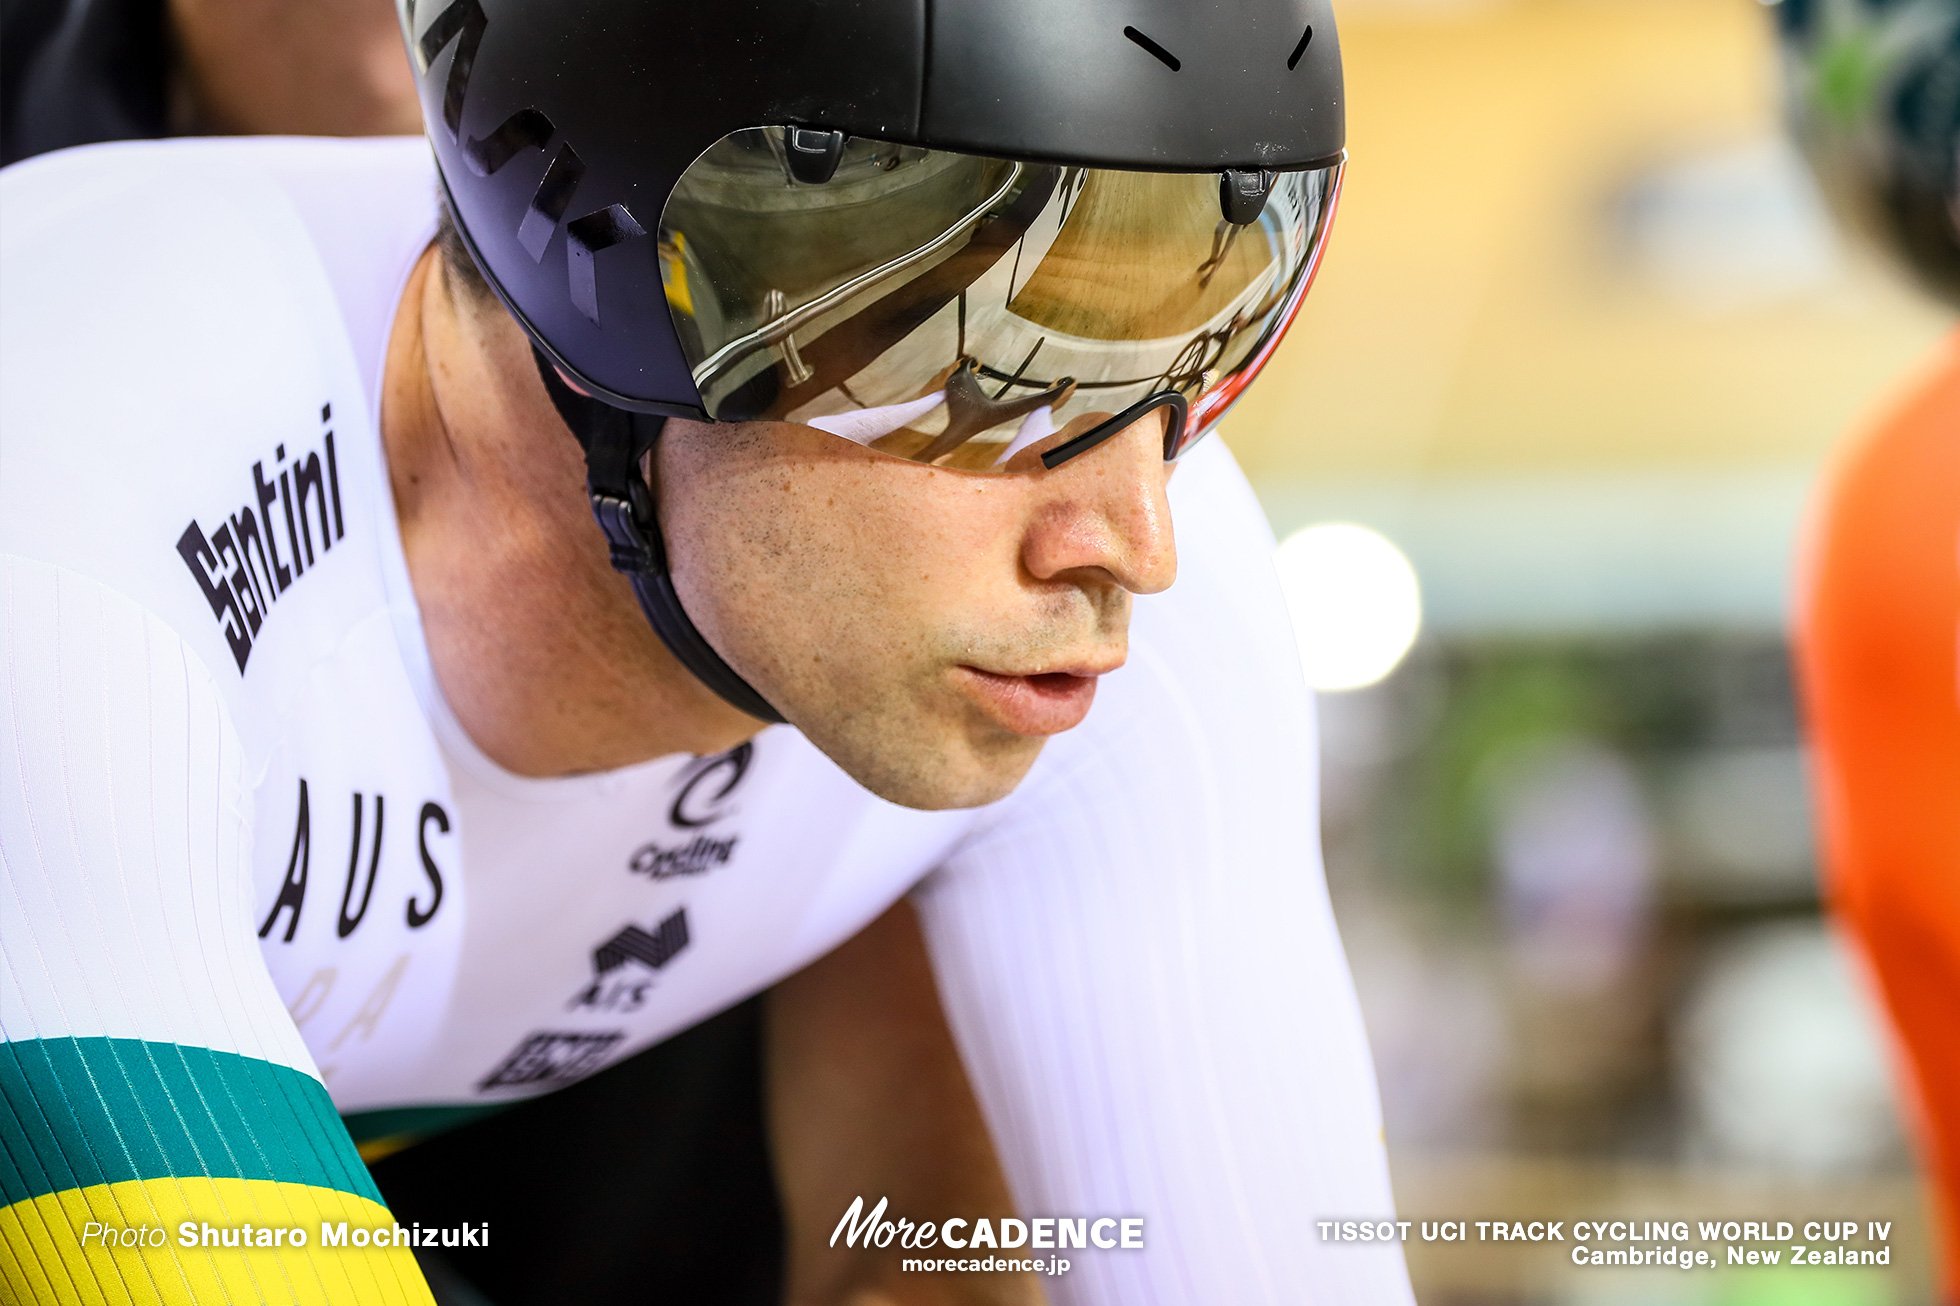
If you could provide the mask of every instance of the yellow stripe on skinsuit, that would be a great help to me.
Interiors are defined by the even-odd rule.
[[[96,1306],[433,1306],[433,1300],[408,1248],[353,1246],[353,1230],[393,1230],[394,1223],[384,1206],[363,1197],[309,1185],[258,1179],[184,1177],[125,1181],[47,1193],[0,1209],[0,1297],[12,1302]],[[232,1232],[250,1224],[255,1242],[264,1230],[299,1230],[304,1246],[183,1246],[180,1227],[190,1222],[195,1243],[205,1226]],[[348,1246],[326,1246],[321,1226],[344,1223],[349,1231]],[[116,1231],[112,1238],[93,1232],[90,1225]]]

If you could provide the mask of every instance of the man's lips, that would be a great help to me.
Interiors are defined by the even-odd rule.
[[[1069,730],[1085,719],[1094,699],[1098,676],[1108,669],[1052,672],[1029,675],[1001,674],[963,665],[956,668],[959,681],[972,700],[996,724],[1018,735],[1043,737]]]

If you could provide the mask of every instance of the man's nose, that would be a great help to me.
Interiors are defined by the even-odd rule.
[[[1163,460],[1162,413],[1152,413],[1098,447],[1043,475],[1051,497],[1039,510],[1023,544],[1023,562],[1036,580],[1068,579],[1070,573],[1099,572],[1125,590],[1145,595],[1169,588],[1176,576],[1176,549],[1166,491],[1170,470]]]

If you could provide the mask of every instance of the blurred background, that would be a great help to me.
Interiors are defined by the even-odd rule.
[[[1892,1266],[1841,1271],[1579,1271],[1542,1245],[1411,1243],[1408,1260],[1424,1306],[1928,1303],[1934,1292],[1923,1196],[1894,1105],[1888,1046],[1861,972],[1821,918],[1806,780],[1784,630],[1808,495],[1833,452],[1907,385],[1955,323],[1872,252],[1839,236],[1779,121],[1771,15],[1754,0],[1350,0],[1339,11],[1348,75],[1351,171],[1331,250],[1299,325],[1224,429],[1283,541],[1280,562],[1321,700],[1327,870],[1376,1055],[1402,1218],[1836,1218],[1894,1220]]]

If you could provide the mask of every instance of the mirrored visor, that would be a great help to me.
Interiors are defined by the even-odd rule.
[[[1152,410],[1160,411],[1170,458],[1205,432],[1258,371],[1295,313],[1319,257],[1338,189],[1340,166],[1274,174],[1263,207],[1226,220],[1219,173],[1151,173],[1022,162],[848,138],[830,178],[814,185],[793,175],[784,127],[733,132],[702,154],[677,183],[662,216],[658,246],[665,293],[683,350],[708,413],[718,421],[774,420],[804,423],[904,458],[972,470],[1018,471],[1043,465]]]

